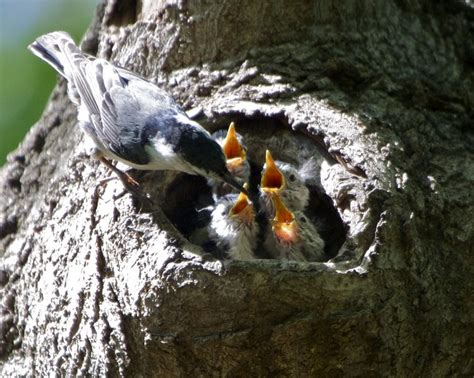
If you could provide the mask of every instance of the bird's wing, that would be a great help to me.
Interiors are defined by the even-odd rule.
[[[101,143],[102,147],[111,151],[124,159],[128,160],[121,150],[121,142],[123,138],[123,128],[118,121],[118,113],[116,107],[116,102],[113,97],[113,93],[122,88],[125,84],[120,79],[120,77],[111,64],[104,60],[100,59],[87,59],[81,58],[80,54],[75,53],[76,60],[72,54],[65,54],[69,64],[70,79],[80,99],[79,108],[79,114],[78,118],[84,121],[89,119],[92,127],[88,127],[86,131],[93,134],[94,139]]]
[[[95,60],[79,65],[75,72],[74,79],[82,100],[81,106],[84,106],[88,111],[96,133],[100,141],[107,147],[119,144],[120,140],[119,130],[116,126],[117,114],[114,103],[111,97],[111,93],[116,86],[121,86],[121,82],[117,79],[112,66],[106,62],[101,60]]]
[[[142,142],[143,123],[156,106],[158,114],[164,109],[171,108],[178,108],[174,101],[168,94],[138,75],[127,70],[116,66],[102,59],[98,59],[83,52],[77,47],[71,37],[66,32],[52,32],[39,37],[28,47],[36,55],[47,62],[67,80],[69,97],[78,107],[78,118],[82,125],[87,125],[84,129],[94,138],[100,148],[109,150],[125,160],[140,164],[147,164],[147,155]]]
[[[38,38],[28,47],[32,52],[47,62],[61,74],[68,81],[68,93],[70,98],[79,108],[78,119],[89,126],[85,129],[106,147],[117,145],[120,141],[119,129],[115,127],[117,116],[110,94],[113,87],[124,85],[120,80],[120,75],[116,72],[111,64],[101,59],[97,59],[82,52],[75,44],[71,37],[66,32],[52,32]]]
[[[165,92],[139,76],[122,68],[117,67],[102,59],[97,59],[79,64],[74,76],[76,85],[82,100],[81,106],[87,108],[97,139],[109,150],[120,157],[130,162],[143,165],[149,162],[148,156],[144,148],[148,140],[146,125],[151,115],[158,117],[160,113],[177,107],[172,98]]]
[[[88,65],[90,73],[88,78],[94,97],[99,105],[101,123],[95,126],[101,134],[100,137],[111,151],[129,161],[139,164],[145,164],[149,162],[147,153],[144,148],[156,134],[160,130],[168,129],[173,134],[177,133],[169,122],[173,123],[176,115],[184,113],[169,94],[154,84],[135,74],[122,68],[114,66],[105,60],[97,60]]]

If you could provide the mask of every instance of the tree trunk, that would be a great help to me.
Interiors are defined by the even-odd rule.
[[[473,194],[474,14],[469,2],[391,1],[384,2],[283,0],[272,2],[243,0],[223,1],[109,1],[99,6],[96,18],[82,44],[83,49],[139,73],[168,89],[193,117],[211,130],[227,127],[230,120],[250,139],[255,160],[261,159],[266,143],[291,156],[300,145],[300,156],[314,156],[319,168],[314,181],[332,201],[318,208],[329,231],[326,239],[339,253],[326,263],[294,263],[268,259],[245,262],[219,260],[186,240],[180,209],[202,185],[198,178],[161,172],[142,173],[139,180],[160,206],[143,212],[128,194],[117,198],[122,186],[117,180],[98,185],[110,172],[84,154],[83,136],[76,126],[76,110],[67,97],[65,82],[59,82],[42,117],[0,172],[0,376],[33,375],[224,376],[340,376],[344,375],[397,376],[473,376]],[[346,238],[336,223],[341,219],[347,231]]]

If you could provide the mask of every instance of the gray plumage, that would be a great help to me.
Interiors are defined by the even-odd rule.
[[[281,188],[276,188],[280,197],[286,206],[293,211],[301,211],[305,209],[309,202],[310,192],[306,184],[311,178],[316,170],[316,166],[313,159],[307,160],[298,168],[292,164],[273,159],[269,151],[267,151],[265,164],[262,171],[262,177],[266,175],[269,166],[273,176],[276,174],[282,175],[283,179]],[[271,196],[261,185],[260,192],[260,204],[269,217],[273,217],[275,210],[271,200]]]
[[[276,161],[276,164],[284,176],[286,181],[286,186],[281,193],[281,197],[284,203],[292,210],[301,210],[305,209],[309,201],[309,190],[305,184],[305,176],[301,173],[306,172],[306,167],[311,163],[304,164],[298,169],[291,164],[280,161]]]
[[[268,229],[264,241],[264,246],[273,258],[287,260],[317,262],[321,262],[326,260],[324,252],[324,243],[315,226],[302,211],[293,212],[298,226],[298,237],[296,241],[291,243],[285,243],[277,239],[272,229]]]
[[[211,138],[209,133],[197,123],[189,119],[171,96],[154,84],[136,74],[116,66],[105,60],[93,57],[82,52],[66,32],[53,32],[40,37],[28,47],[32,52],[55,68],[68,82],[68,94],[71,100],[78,108],[78,119],[82,128],[93,140],[98,150],[97,157],[106,157],[117,160],[137,169],[158,170],[176,170],[213,178],[225,181],[238,190],[242,190],[241,186],[228,172],[224,155],[219,145]]]
[[[211,220],[208,226],[208,232],[210,239],[214,241],[219,249],[223,250],[231,259],[240,260],[250,260],[255,259],[254,251],[256,247],[259,230],[259,226],[255,218],[255,214],[252,203],[246,198],[242,199],[243,193],[239,197],[235,194],[229,194],[220,198],[213,207],[211,214]],[[241,204],[237,204],[240,200]],[[238,205],[238,209],[234,208]]]
[[[273,258],[287,260],[320,262],[325,260],[324,247],[324,243],[315,226],[302,211],[291,212],[284,204],[279,195],[273,195],[272,200],[275,210],[275,217],[268,226],[264,241],[264,246]]]

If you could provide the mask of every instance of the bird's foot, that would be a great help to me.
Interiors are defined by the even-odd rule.
[[[126,172],[125,173],[126,178],[127,176],[127,181],[131,184],[135,186],[141,187],[140,186],[140,184],[131,176]]]
[[[107,185],[107,183],[113,180],[115,180],[118,178],[116,177],[111,176],[111,177],[106,178],[99,181],[98,186],[98,187],[103,188]]]
[[[146,195],[141,189],[140,184],[132,177],[127,173],[120,170],[114,166],[111,162],[104,158],[101,158],[100,161],[116,174],[124,186],[127,192],[129,192],[133,196],[138,199],[141,204],[141,208],[153,207],[153,201],[149,198]],[[102,181],[101,184],[104,186],[106,182],[110,181],[111,177]],[[117,199],[120,198],[126,193],[124,192],[113,198]]]
[[[114,199],[118,199],[122,197],[127,193],[129,193],[141,203],[140,209],[142,210],[145,208],[149,208],[153,207],[154,204],[152,200],[139,188],[137,188],[133,186],[128,186],[124,183],[125,189],[121,193],[115,196],[114,195]]]

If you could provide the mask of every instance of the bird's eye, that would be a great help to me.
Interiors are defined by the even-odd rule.
[[[302,223],[306,223],[307,221],[305,217],[303,215],[300,219],[301,224]]]
[[[221,214],[223,216],[227,215],[226,214],[226,211],[222,211]]]
[[[296,180],[296,176],[294,174],[290,174],[289,179],[292,183],[293,182]]]

